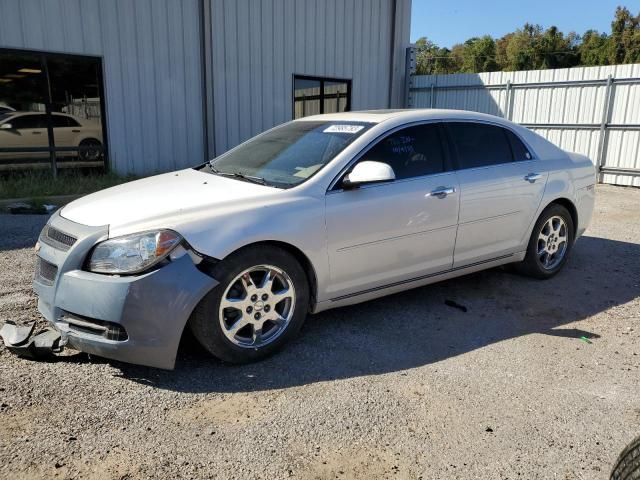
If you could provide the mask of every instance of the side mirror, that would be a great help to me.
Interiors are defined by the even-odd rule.
[[[5,130],[5,129],[8,130],[13,129],[13,127],[11,123],[5,123],[0,125],[0,129]]]
[[[372,161],[364,161],[357,164],[350,173],[343,178],[342,183],[343,188],[348,189],[356,188],[361,185],[373,183],[386,182],[395,180],[395,175],[393,169],[387,163]]]

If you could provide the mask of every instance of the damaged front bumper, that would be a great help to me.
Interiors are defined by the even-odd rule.
[[[97,274],[82,269],[88,254],[95,245],[108,237],[108,227],[87,227],[65,219],[58,213],[53,215],[40,237],[36,270],[33,285],[38,297],[38,310],[62,336],[63,342],[76,349],[99,356],[131,363],[167,369],[174,367],[178,347],[186,322],[197,304],[218,282],[200,271],[187,253],[156,269],[142,274],[124,276]]]

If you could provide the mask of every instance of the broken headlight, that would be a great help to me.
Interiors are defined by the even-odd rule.
[[[183,239],[180,235],[170,230],[159,230],[129,235],[112,239],[99,243],[93,250],[88,265],[88,269],[93,272],[111,274],[131,274],[141,272],[163,260]]]

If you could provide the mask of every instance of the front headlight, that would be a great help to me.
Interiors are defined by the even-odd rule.
[[[119,274],[129,274],[141,272],[164,259],[183,239],[180,235],[170,230],[159,230],[129,235],[108,240],[98,244],[93,250],[88,267],[90,271],[98,273]]]

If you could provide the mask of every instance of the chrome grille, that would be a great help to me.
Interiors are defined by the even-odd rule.
[[[58,269],[57,266],[39,257],[37,261],[36,266],[35,276],[37,280],[44,284],[52,285],[56,277]]]
[[[45,243],[57,249],[67,251],[78,239],[61,231],[53,227],[46,225],[44,229],[41,236],[41,240]]]

